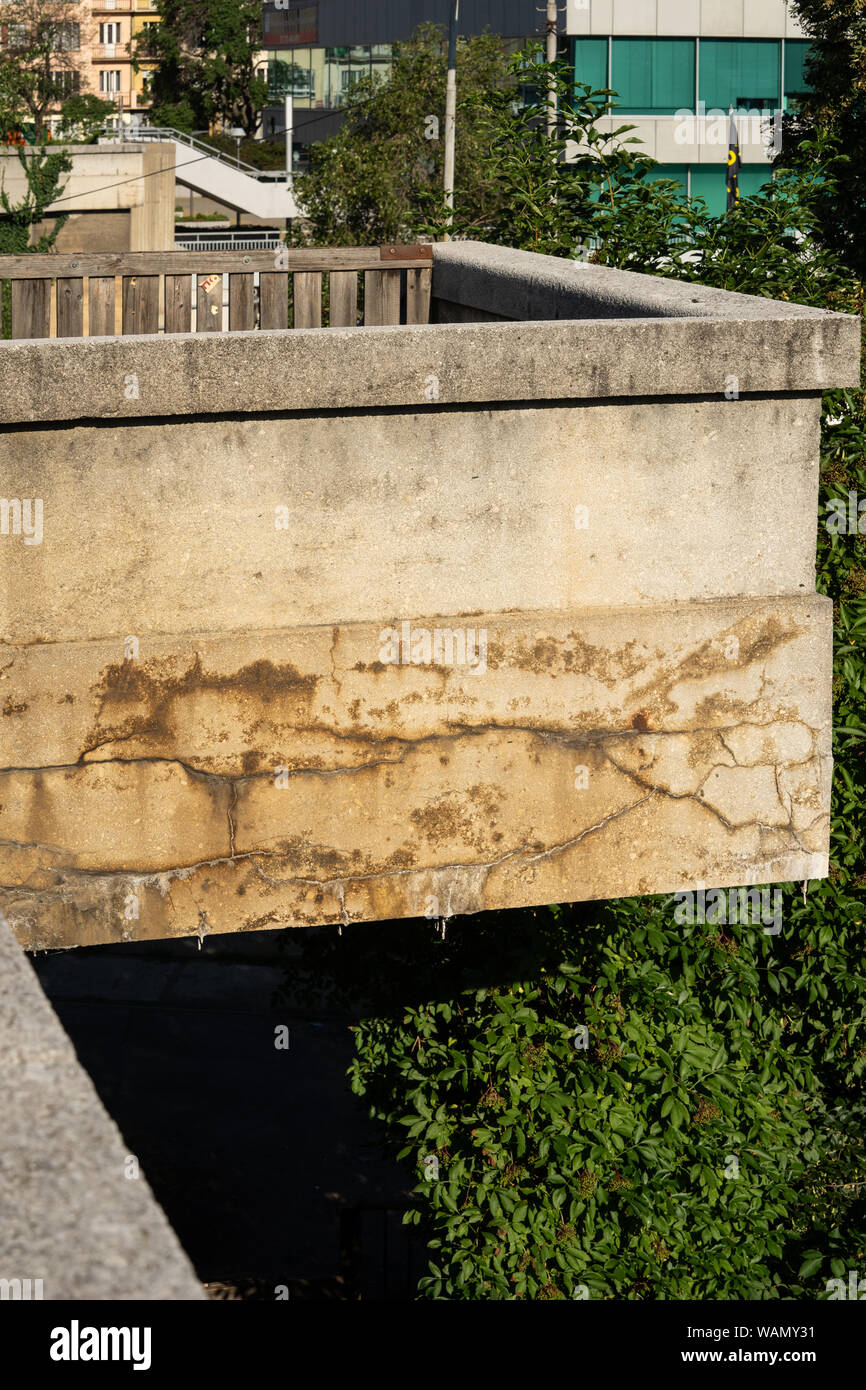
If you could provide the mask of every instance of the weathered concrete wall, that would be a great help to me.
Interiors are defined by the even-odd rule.
[[[479,411],[454,407],[212,420],[191,418],[39,429],[5,436],[10,458],[27,459],[27,475],[4,469],[4,485],[13,495],[42,497],[44,541],[38,546],[8,536],[3,543],[10,560],[0,592],[0,636],[5,642],[78,641],[118,634],[227,632],[318,623],[392,620],[405,615],[548,610],[813,591],[820,398],[803,398],[593,404],[576,410],[570,402]],[[575,507],[586,507],[585,527],[576,528]]]
[[[147,143],[141,157],[142,162],[141,199],[130,207],[130,252],[173,250],[175,242],[175,152],[172,144]]]
[[[88,146],[74,145],[66,147],[72,158],[72,172],[66,176],[60,199],[48,207],[45,219],[34,228],[34,238],[52,229],[59,213],[69,214],[69,220],[58,235],[58,252],[106,252],[171,250],[174,246],[175,166],[174,146],[163,144],[120,143]],[[14,206],[26,192],[26,182],[15,149],[0,149],[0,186],[6,189]]]
[[[135,658],[126,660],[119,641],[6,648],[3,686],[11,765],[0,776],[4,848],[3,907],[25,946],[417,915],[643,892],[676,891],[700,880],[720,886],[826,875],[830,762],[831,604],[815,597],[706,603],[412,621],[419,655],[423,630],[473,628],[475,667],[384,663],[381,624],[324,625],[273,632],[143,640]]]
[[[468,912],[516,905],[820,877],[828,871],[832,607],[814,594],[819,391],[859,379],[859,321],[811,311],[652,280],[488,248],[436,247],[433,294],[483,313],[491,303],[526,312],[537,321],[1,345],[2,493],[42,501],[41,534],[0,535],[0,907],[26,947],[296,924]],[[579,318],[543,322],[562,299]]]
[[[0,917],[0,1114],[3,1118],[0,1157],[0,1280],[5,1280],[3,1297],[56,1300],[201,1300],[204,1296],[193,1270],[114,1123],[104,1109],[69,1040],[14,938]]]

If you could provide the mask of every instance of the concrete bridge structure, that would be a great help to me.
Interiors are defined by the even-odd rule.
[[[433,247],[431,323],[12,342],[0,344],[2,489],[9,515],[0,538],[0,908],[25,949],[175,935],[459,913],[550,902],[817,878],[827,874],[831,753],[831,605],[813,588],[821,391],[859,381],[859,321],[846,316],[478,244]]]

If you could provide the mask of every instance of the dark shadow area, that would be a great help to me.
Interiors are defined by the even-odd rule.
[[[275,1006],[275,994],[291,978],[299,933],[261,933],[91,948],[31,956],[40,980],[108,1110],[145,1175],[212,1297],[274,1299],[277,1286],[287,1286],[290,1298],[411,1297],[423,1267],[410,1272],[408,1239],[392,1213],[403,1208],[414,1178],[385,1157],[374,1125],[349,1089],[345,1074],[352,1055],[351,1015],[335,1007],[305,1007],[290,998]],[[288,1049],[275,1047],[275,1029],[288,1028]]]

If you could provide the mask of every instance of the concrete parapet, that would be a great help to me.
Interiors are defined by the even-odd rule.
[[[813,592],[821,391],[858,382],[860,322],[856,318],[465,242],[434,248],[433,302],[493,320],[416,326],[5,343],[0,346],[1,477],[8,521],[0,545],[0,906],[28,948],[259,927],[458,913],[542,903],[822,877],[829,861],[831,606]]]

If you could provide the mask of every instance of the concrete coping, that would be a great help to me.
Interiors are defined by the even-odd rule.
[[[395,327],[291,330],[54,340],[17,340],[0,343],[0,423],[385,409],[625,398],[725,396],[733,380],[737,394],[815,393],[860,384],[860,319],[855,317],[467,241],[434,247],[433,298],[514,317],[514,321],[443,323]]]
[[[0,1154],[0,1282],[0,1296],[51,1300],[199,1300],[205,1297],[193,1269],[115,1125],[104,1108],[22,950],[0,914],[0,1112],[3,1118],[3,1139]]]
[[[474,241],[442,243],[434,246],[434,294],[442,299],[516,320],[673,317],[778,321],[795,319],[817,321],[844,316],[829,311],[773,299],[743,294],[654,275],[630,272],[577,260],[545,255]]]

